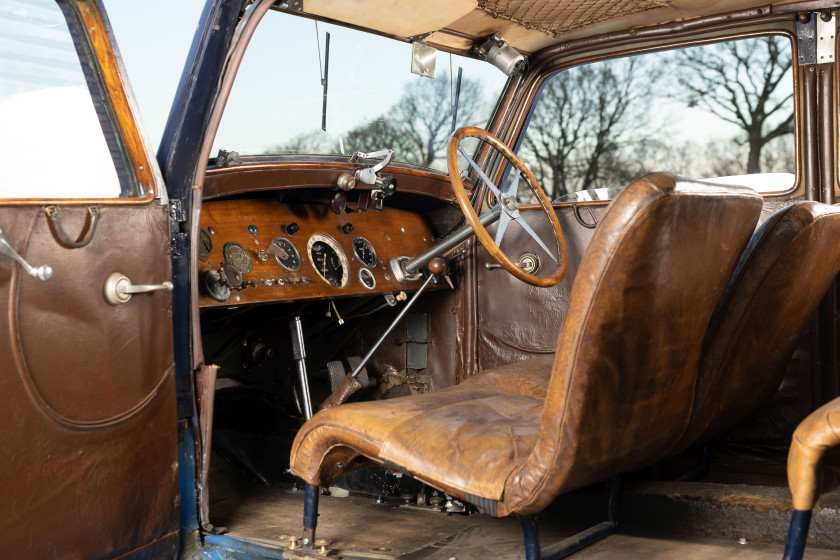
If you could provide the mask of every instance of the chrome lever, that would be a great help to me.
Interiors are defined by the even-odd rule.
[[[6,238],[0,229],[0,253],[10,256],[20,264],[28,275],[39,279],[43,281],[49,280],[53,274],[52,268],[48,265],[42,265],[35,267],[32,266],[16,252]]]
[[[134,285],[126,275],[116,272],[110,275],[106,280],[104,288],[104,295],[107,302],[112,305],[118,305],[123,304],[129,301],[133,294],[161,291],[171,292],[173,289],[173,283],[168,281],[155,285]]]

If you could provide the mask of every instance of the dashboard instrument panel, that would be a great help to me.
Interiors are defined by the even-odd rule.
[[[230,290],[230,295],[220,302],[202,288],[199,299],[200,307],[217,307],[258,303],[331,298],[417,289],[423,282],[400,284],[393,277],[388,263],[392,257],[417,255],[433,244],[432,231],[421,216],[409,211],[385,207],[381,212],[333,214],[326,205],[300,204],[284,204],[272,198],[206,200],[202,207],[201,230],[209,242],[202,245],[203,259],[198,262],[200,276],[220,270],[223,261],[237,266],[242,274],[242,288]]]

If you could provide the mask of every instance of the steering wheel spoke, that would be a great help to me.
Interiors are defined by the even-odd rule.
[[[529,284],[537,286],[552,286],[560,282],[565,274],[566,262],[566,247],[561,227],[549,200],[534,177],[517,156],[503,143],[487,131],[474,127],[465,127],[454,131],[447,148],[447,165],[454,193],[468,222],[476,236],[495,260],[512,275]],[[524,271],[501,250],[500,246],[511,221],[517,221],[556,264],[555,270],[549,276],[539,276]],[[459,154],[463,157],[496,198],[498,203],[491,212],[499,216],[495,237],[491,237],[475,210],[462,182],[458,165]],[[497,187],[473,159],[459,145],[461,140],[469,137],[479,138],[495,148],[508,160],[515,170],[508,186]],[[533,195],[537,200],[550,225],[557,246],[552,251],[531,226],[523,220],[520,211],[521,203],[517,193],[523,176]]]
[[[559,262],[553,251],[551,251],[541,239],[538,235],[524,219],[516,219],[516,221],[543,249],[555,262],[555,263]]]
[[[484,183],[487,185],[497,198],[501,198],[501,192],[491,180],[487,176],[473,160],[473,159],[469,157],[463,149],[459,147],[458,150],[466,160],[470,166],[474,169]]]
[[[499,219],[496,235],[494,240],[496,245],[500,247],[506,229],[511,219],[505,212],[502,212]]]

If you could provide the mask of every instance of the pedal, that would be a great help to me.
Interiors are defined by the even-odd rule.
[[[366,368],[362,368],[357,377],[357,380],[363,388],[373,388],[376,384],[375,379],[370,379],[367,373]],[[351,356],[346,359],[351,367],[351,371],[355,371],[356,367],[361,363],[362,358],[358,356]]]
[[[335,391],[346,375],[345,369],[341,360],[337,360],[335,361],[331,361],[326,364],[329,375],[331,390]]]
[[[345,370],[343,362],[340,360],[331,361],[326,364],[330,380],[331,390],[334,392],[346,376],[348,372]],[[370,379],[367,373],[366,368],[362,368],[356,378],[362,388],[373,388],[376,384],[375,379]],[[347,361],[350,366],[352,372],[361,362],[361,357],[357,356],[347,357]]]

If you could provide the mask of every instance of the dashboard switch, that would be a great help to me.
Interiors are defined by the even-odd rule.
[[[354,230],[354,227],[352,223],[347,223],[340,226],[339,227],[339,228],[342,233],[346,235],[350,233]]]
[[[285,226],[284,225],[284,230],[287,235],[293,236],[300,228],[298,223],[296,222],[291,222],[291,223]]]

